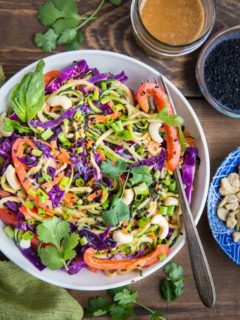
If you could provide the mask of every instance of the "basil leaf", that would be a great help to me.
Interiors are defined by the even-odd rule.
[[[15,130],[19,132],[20,133],[30,133],[33,131],[30,128],[22,126],[20,123],[14,120],[8,119],[10,118],[5,118],[4,121],[3,130],[7,132],[14,132]]]
[[[40,60],[36,67],[35,71],[27,73],[22,79],[12,90],[10,95],[9,102],[11,106],[18,116],[22,122],[26,122],[31,119],[42,109],[44,102],[44,84],[43,69],[45,64],[43,60]]]

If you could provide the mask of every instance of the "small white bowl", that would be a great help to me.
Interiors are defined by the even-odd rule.
[[[185,241],[185,236],[182,234],[171,248],[169,256],[164,260],[144,270],[143,276],[136,272],[132,272],[124,275],[118,275],[114,277],[107,277],[101,272],[94,273],[85,269],[81,270],[77,275],[70,275],[62,271],[53,271],[46,269],[43,271],[39,271],[24,257],[11,239],[7,237],[3,230],[3,224],[0,220],[0,250],[13,262],[27,272],[40,279],[55,285],[71,289],[80,290],[103,290],[111,288],[118,287],[140,280],[161,268],[179,252],[183,246]],[[105,72],[110,71],[115,74],[124,70],[129,78],[127,85],[136,90],[141,83],[141,79],[146,81],[147,77],[159,76],[159,72],[149,66],[130,57],[115,53],[104,51],[84,50],[57,54],[44,59],[46,64],[45,71],[53,69],[62,69],[70,65],[77,60],[86,59],[88,63],[91,67],[97,67],[100,71]],[[199,154],[201,161],[199,169],[197,171],[194,185],[194,189],[191,206],[196,223],[199,221],[204,207],[207,195],[209,182],[210,169],[208,148],[204,133],[200,123],[196,115],[191,106],[181,93],[170,81],[166,79],[167,84],[176,106],[177,112],[184,118],[186,127],[196,139],[196,144],[199,150]],[[18,81],[28,72],[34,68],[35,62],[22,70],[12,77],[0,90],[0,112],[4,111],[7,107],[9,92]]]

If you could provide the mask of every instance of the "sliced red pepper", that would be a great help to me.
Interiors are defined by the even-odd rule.
[[[167,105],[169,114],[174,114],[174,110],[168,100],[166,94],[158,85],[151,83],[143,83],[139,88],[137,94],[137,100],[140,107],[143,111],[147,113],[149,111],[150,107],[149,101],[149,97],[152,97],[154,101],[157,106],[158,111],[160,111]],[[181,145],[179,139],[178,132],[178,128],[164,124],[166,134],[167,148],[168,153],[167,160],[167,166],[170,171],[174,171],[178,165],[181,153]]]
[[[135,259],[117,260],[110,260],[100,259],[95,257],[96,250],[92,248],[87,249],[84,254],[84,260],[85,262],[89,267],[101,270],[132,270],[137,268],[141,268],[149,266],[159,261],[159,256],[163,254],[168,254],[169,249],[169,245],[158,245],[156,249],[153,252],[146,256],[139,258]]]
[[[20,182],[21,184],[28,194],[29,198],[30,198],[41,208],[47,211],[48,212],[53,212],[52,202],[48,199],[43,203],[40,202],[37,195],[34,194],[37,190],[32,184],[31,180],[26,171],[25,166],[25,165],[20,162],[19,158],[23,157],[24,153],[24,146],[30,146],[34,149],[37,149],[31,139],[24,137],[26,138],[18,138],[14,143],[12,147],[12,157],[14,166]],[[46,143],[41,141],[41,143],[43,143],[47,145],[47,146],[51,148],[51,146],[50,145]],[[29,192],[31,189],[34,193]]]
[[[48,71],[48,72],[44,74],[44,84],[47,85],[51,82],[56,78],[59,76],[60,72],[61,71],[55,70],[52,70]]]
[[[39,242],[38,238],[36,234],[34,234],[34,236],[31,240],[31,246],[35,248],[38,247]]]
[[[4,208],[0,208],[0,218],[3,222],[4,224],[9,225],[16,226],[18,223],[17,219],[17,215],[9,210],[10,209]]]

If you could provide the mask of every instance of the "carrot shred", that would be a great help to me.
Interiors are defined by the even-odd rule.
[[[47,85],[57,77],[59,76],[60,72],[61,71],[55,70],[52,70],[48,71],[48,72],[44,74],[44,84]]]

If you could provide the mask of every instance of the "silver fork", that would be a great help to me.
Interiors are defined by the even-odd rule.
[[[188,243],[188,247],[189,251],[191,264],[194,277],[198,293],[204,305],[208,307],[213,307],[216,302],[216,295],[213,280],[207,259],[199,236],[197,229],[195,225],[190,207],[185,194],[184,187],[181,176],[180,169],[176,168],[174,172],[174,176],[176,181],[180,198],[180,203],[183,214],[183,218],[185,227],[186,237]],[[165,81],[161,74],[159,78],[160,79],[161,85],[163,89],[167,95],[173,109],[176,115],[176,110],[165,82]],[[154,102],[152,98],[149,99],[151,108],[156,109]],[[154,78],[156,85],[160,86],[158,81],[155,76]],[[150,82],[149,77],[147,82]]]

